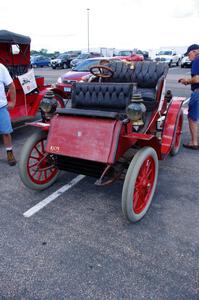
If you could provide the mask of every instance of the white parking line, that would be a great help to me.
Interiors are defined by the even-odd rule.
[[[188,101],[189,103],[190,98],[188,98],[183,102],[183,107]]]
[[[32,216],[40,210],[46,206],[54,200],[60,196],[66,191],[68,190],[76,184],[81,180],[87,176],[84,175],[79,175],[72,180],[72,181],[65,185],[49,196],[31,208],[25,212],[23,214],[24,217],[28,218]]]

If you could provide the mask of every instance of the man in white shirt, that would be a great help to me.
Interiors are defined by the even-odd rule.
[[[7,152],[7,158],[8,164],[13,167],[16,163],[12,148],[12,141],[11,134],[13,130],[12,128],[10,116],[8,110],[12,110],[14,108],[16,101],[16,93],[15,86],[11,77],[7,69],[4,65],[0,63],[0,133],[3,137],[3,142]],[[8,103],[5,88],[6,87],[8,88],[8,92],[10,99]]]

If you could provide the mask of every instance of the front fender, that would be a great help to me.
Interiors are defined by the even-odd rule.
[[[170,152],[172,146],[175,130],[177,123],[181,110],[183,102],[186,99],[183,97],[174,97],[171,102],[167,111],[167,113],[165,119],[162,135],[161,150],[162,157],[163,157],[167,156]]]
[[[27,125],[39,128],[43,131],[49,131],[50,125],[50,123],[45,123],[40,121],[36,121],[34,122],[27,122],[26,125]]]

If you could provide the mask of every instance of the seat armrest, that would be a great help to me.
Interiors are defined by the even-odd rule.
[[[156,101],[158,101],[159,103],[163,89],[165,78],[166,78],[165,75],[162,75],[158,80],[156,87],[156,97],[155,95]]]

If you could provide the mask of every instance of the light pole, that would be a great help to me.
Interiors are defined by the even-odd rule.
[[[88,54],[90,52],[89,45],[89,14],[90,10],[91,9],[87,8],[87,35],[88,49]]]

